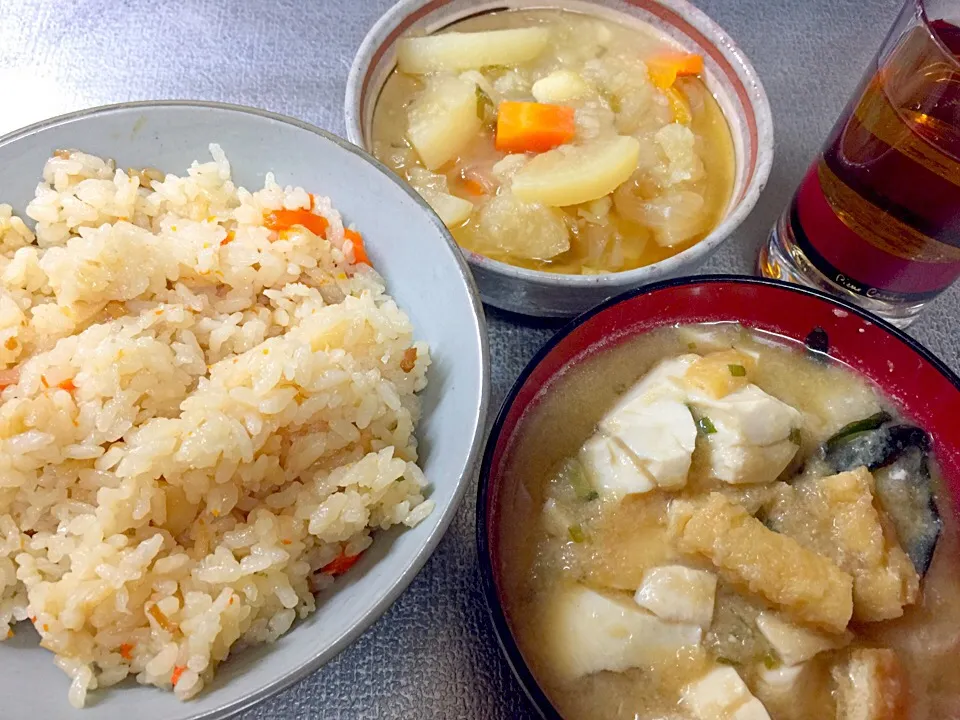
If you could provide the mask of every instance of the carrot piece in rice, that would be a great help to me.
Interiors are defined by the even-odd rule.
[[[186,666],[175,666],[171,676],[171,681],[172,685],[176,686],[180,679],[183,674],[187,668]]]
[[[309,231],[320,237],[324,237],[329,224],[326,218],[306,210],[288,210],[282,209],[265,214],[264,225],[271,230],[278,232],[289,229],[296,225],[300,225]]]
[[[354,250],[355,262],[358,264],[372,265],[364,247],[362,236],[356,231],[349,229],[344,229],[344,237],[352,242]]]
[[[409,373],[414,369],[418,354],[416,347],[410,347],[405,350],[400,363],[400,367],[404,372]]]
[[[334,560],[321,568],[321,572],[331,575],[337,576],[345,573],[352,568],[361,557],[362,553],[351,556],[347,556],[342,552]]]

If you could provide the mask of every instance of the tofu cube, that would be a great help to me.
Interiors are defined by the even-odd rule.
[[[600,434],[617,440],[630,454],[636,466],[658,486],[665,489],[679,489],[685,485],[696,440],[696,426],[686,402],[686,394],[678,380],[700,356],[685,355],[659,363],[632,388],[599,424]]]
[[[699,645],[702,635],[701,628],[695,625],[668,623],[641,609],[627,599],[599,593],[580,584],[558,590],[545,606],[543,619],[545,650],[544,657],[549,658],[556,677],[567,681],[602,671],[621,672],[630,668],[651,666],[671,661],[682,647]]]
[[[726,720],[733,718],[740,720],[771,720],[763,706],[750,692],[747,686],[733,667],[723,666],[714,669],[701,679],[686,686],[682,692],[682,703],[699,720]]]
[[[802,675],[808,666],[804,663],[793,665],[785,665],[772,669],[761,665],[756,671],[758,696],[766,700],[780,699],[790,696],[800,684]]]
[[[632,455],[614,438],[598,434],[587,441],[581,449],[579,457],[590,483],[605,500],[615,500],[627,495],[645,493],[657,488],[654,479],[634,462]]]
[[[761,701],[756,698],[753,698],[732,712],[729,716],[731,720],[771,720],[770,716]]]
[[[771,611],[764,611],[759,614],[756,620],[757,628],[777,653],[781,661],[787,666],[797,665],[824,651],[842,647],[850,642],[852,636],[848,633],[832,635],[805,628],[788,621],[779,614]]]
[[[707,449],[712,475],[729,484],[755,483],[773,482],[787,466],[799,448],[790,438],[791,432],[802,424],[802,416],[797,410],[751,384],[717,399],[703,392],[691,392],[690,403],[699,416],[708,418],[717,431],[707,436]]]
[[[691,412],[685,403],[674,399],[664,398],[650,402],[639,399],[623,407],[600,423],[601,432],[618,440],[630,453],[636,465],[641,468],[663,489],[681,489],[686,483],[696,439],[697,431]]]
[[[687,390],[682,380],[690,367],[700,359],[700,355],[692,354],[687,354],[663,361],[656,365],[622,397],[610,414],[614,415],[623,407],[639,400],[648,403],[665,398],[685,401],[687,397]]]
[[[645,570],[643,581],[635,596],[636,603],[666,621],[693,624],[705,628],[711,624],[714,608],[717,579],[713,573],[678,565],[668,565]]]

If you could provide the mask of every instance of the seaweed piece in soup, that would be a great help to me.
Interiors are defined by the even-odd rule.
[[[830,343],[829,342],[829,336],[823,328],[818,326],[813,329],[806,337],[804,343],[809,351],[820,359],[824,356],[829,354]]]
[[[904,549],[919,574],[923,576],[929,568],[943,525],[932,490],[932,480],[926,451],[913,447],[908,447],[890,464],[874,472],[877,493],[886,512],[893,522],[898,536]]]
[[[927,455],[930,448],[930,441],[926,432],[918,427],[910,425],[884,425],[891,418],[887,413],[883,412],[847,425],[823,444],[822,451],[824,459],[835,472],[845,472],[864,465],[872,471],[885,466],[893,462],[908,449],[915,448]]]
[[[848,471],[860,466],[865,466],[875,473],[877,493],[886,512],[893,522],[902,545],[920,575],[924,575],[929,568],[943,524],[933,495],[933,481],[929,465],[930,438],[920,427],[905,424],[889,425],[890,416],[886,413],[879,413],[870,417],[847,425],[824,443],[821,449],[825,462],[836,472]]]
[[[867,448],[860,449],[856,444],[857,440],[864,438],[868,431],[876,430],[892,419],[888,412],[882,411],[866,418],[847,424],[825,442],[824,447],[824,453],[828,460],[832,454],[834,458],[833,464],[838,471],[845,471],[864,463],[858,463],[855,459],[853,465],[846,467],[849,463],[854,452],[863,453]],[[838,470],[840,466],[844,466],[842,470]]]

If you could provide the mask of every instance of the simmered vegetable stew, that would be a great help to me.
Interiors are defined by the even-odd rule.
[[[507,461],[505,484],[516,489],[502,505],[500,567],[507,615],[525,659],[557,708],[568,718],[619,718],[643,720],[891,720],[960,718],[960,556],[955,515],[948,498],[938,498],[939,480],[927,433],[900,416],[892,403],[852,370],[773,337],[722,324],[663,329],[592,357],[563,376],[528,417]]]
[[[373,149],[376,156],[413,185],[443,219],[463,247],[492,258],[523,267],[562,273],[591,274],[629,270],[668,258],[704,238],[721,219],[732,192],[734,169],[733,143],[722,111],[700,78],[703,59],[675,48],[648,26],[626,27],[581,14],[555,10],[495,12],[471,18],[433,36],[404,38],[398,45],[398,68],[387,81],[374,112]]]

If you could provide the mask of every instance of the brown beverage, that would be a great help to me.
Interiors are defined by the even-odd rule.
[[[923,305],[960,277],[960,29],[950,23],[940,20],[916,25],[888,41],[891,50],[881,51],[872,74],[868,74],[832,131],[823,151],[807,172],[792,203],[782,217],[760,259],[760,269],[765,275],[800,281],[836,291],[837,285],[864,305],[901,324],[908,324]]]

